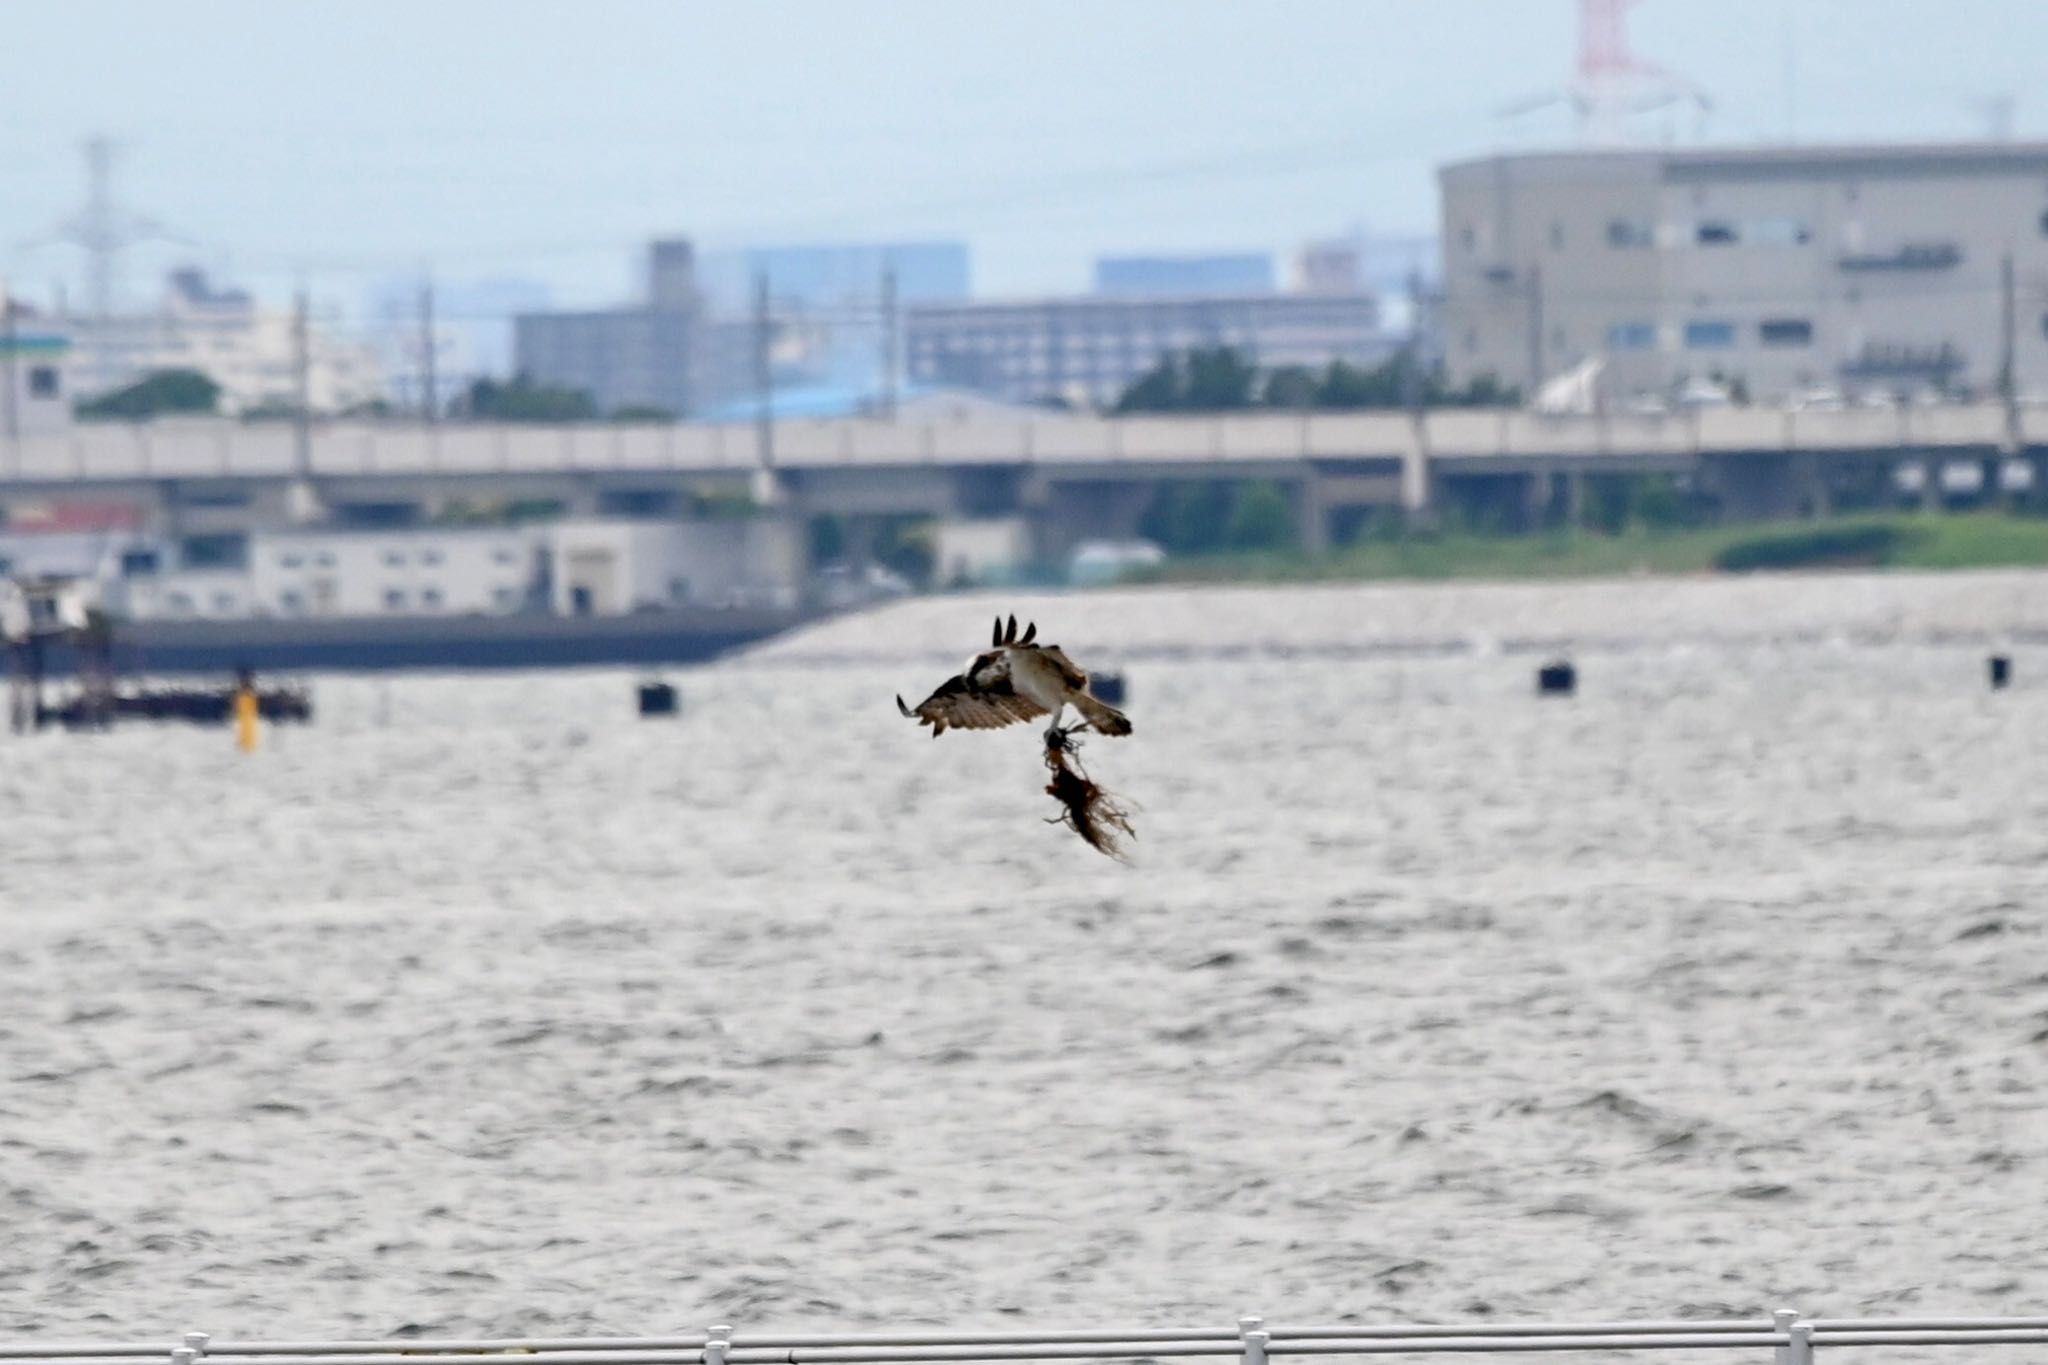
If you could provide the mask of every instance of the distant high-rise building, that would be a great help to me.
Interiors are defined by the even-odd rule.
[[[1189,256],[1103,257],[1095,262],[1094,294],[1121,297],[1184,297],[1271,293],[1275,288],[1273,261],[1269,255],[1247,253]]]
[[[525,312],[514,318],[514,365],[517,372],[539,384],[588,391],[601,413],[647,407],[680,416],[690,413],[701,397],[694,379],[702,316],[690,242],[668,238],[649,245],[647,256],[647,293],[644,303],[619,308],[568,312]]]
[[[650,242],[648,256],[647,298],[650,309],[665,312],[688,312],[697,308],[699,287],[694,246],[688,239],[667,239]]]
[[[1365,285],[1361,245],[1350,237],[1308,242],[1302,247],[1297,258],[1297,287],[1301,292],[1313,294],[1347,294],[1359,292]]]

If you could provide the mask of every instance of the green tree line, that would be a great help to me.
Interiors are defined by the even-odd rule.
[[[1168,354],[1124,390],[1113,410],[1120,413],[1171,412],[1221,412],[1264,408],[1338,410],[1497,406],[1519,402],[1519,391],[1486,374],[1462,386],[1450,386],[1439,367],[1424,364],[1409,350],[1401,350],[1377,366],[1365,368],[1337,359],[1321,370],[1289,365],[1263,371],[1232,347],[1222,346]]]

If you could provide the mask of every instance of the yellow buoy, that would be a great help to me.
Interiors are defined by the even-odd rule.
[[[238,748],[244,752],[253,752],[258,748],[259,737],[260,705],[254,686],[245,684],[237,688],[234,698],[234,710]]]

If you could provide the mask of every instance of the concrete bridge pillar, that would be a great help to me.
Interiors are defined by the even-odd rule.
[[[1411,525],[1427,525],[1434,517],[1434,475],[1425,418],[1418,413],[1412,416],[1409,425],[1407,443],[1402,452],[1401,484],[1403,509]]]
[[[1806,452],[1797,457],[1802,509],[1805,515],[1825,518],[1833,513],[1833,501],[1826,463],[1816,453]]]
[[[1799,513],[1804,489],[1795,466],[1795,456],[1785,453],[1746,453],[1703,458],[1704,463],[1725,512],[1733,519],[1754,521],[1790,518]]]
[[[1148,481],[1040,481],[1034,478],[1019,490],[1019,509],[1029,518],[1034,552],[1039,559],[1064,563],[1078,545],[1088,540],[1129,540],[1137,537],[1139,520],[1155,494],[1155,485]]]
[[[1538,466],[1526,474],[1524,482],[1523,515],[1523,529],[1539,529],[1550,523],[1555,497],[1555,474],[1548,466]]]
[[[1294,498],[1298,537],[1301,550],[1308,554],[1320,556],[1328,552],[1330,545],[1329,522],[1329,508],[1320,476],[1311,471],[1296,482]]]

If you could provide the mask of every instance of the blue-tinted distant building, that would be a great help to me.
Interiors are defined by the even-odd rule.
[[[1226,254],[1197,256],[1103,257],[1095,263],[1094,291],[1097,295],[1125,297],[1204,297],[1271,293],[1276,286],[1273,259],[1265,254]]]
[[[705,392],[742,393],[753,387],[749,333],[731,327],[751,316],[757,279],[766,277],[777,327],[774,364],[777,387],[812,386],[878,393],[883,386],[885,278],[893,271],[898,307],[964,302],[971,290],[969,251],[965,244],[950,241],[770,246],[704,253],[698,260],[697,285],[706,314],[725,323],[730,345],[711,341],[703,363]]]

